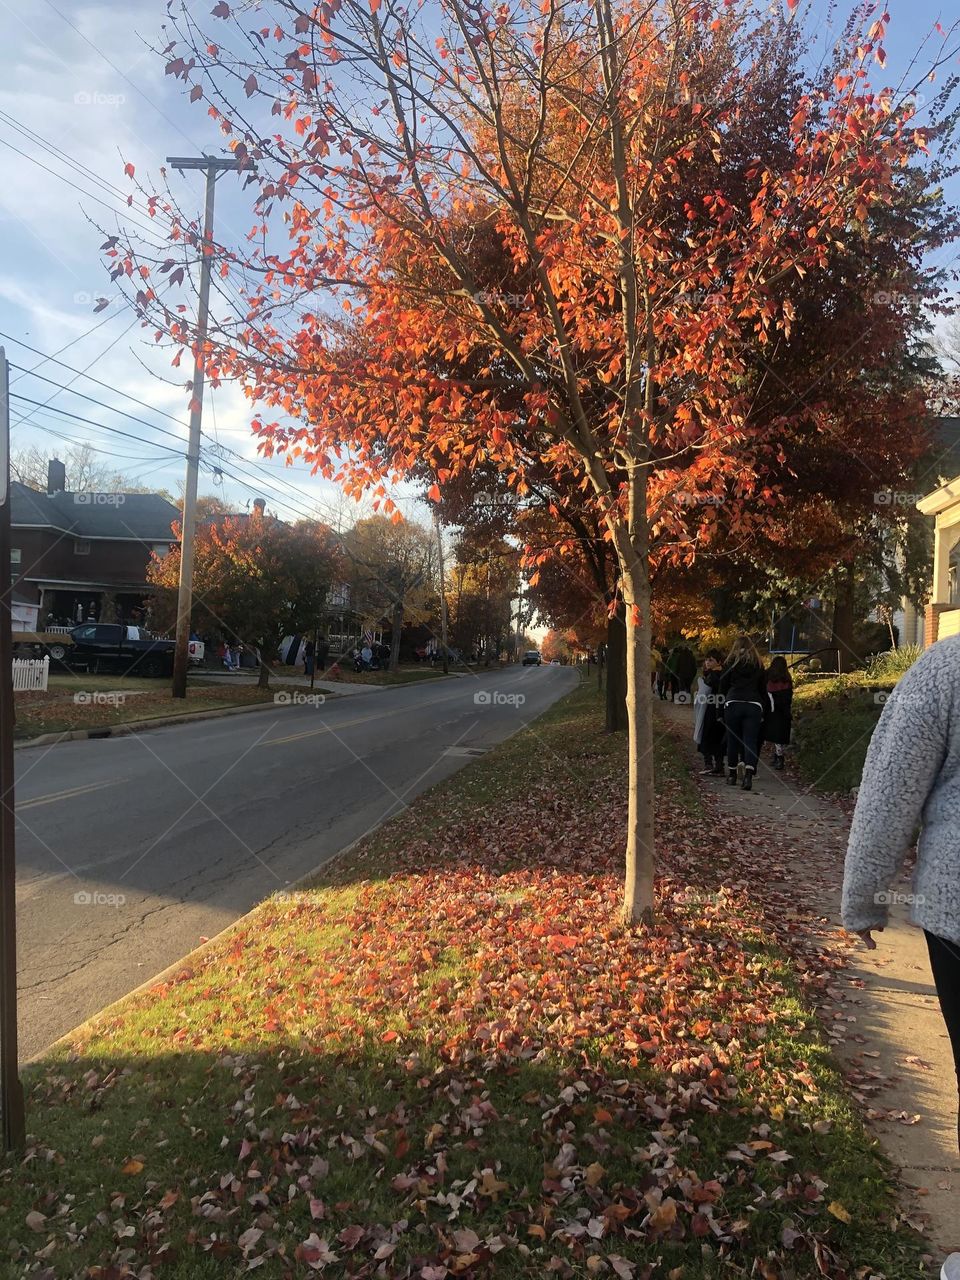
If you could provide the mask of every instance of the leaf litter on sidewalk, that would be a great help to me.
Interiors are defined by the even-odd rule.
[[[913,1234],[900,1230],[885,1172],[850,1103],[812,1010],[838,964],[808,926],[808,907],[760,835],[702,806],[671,743],[658,744],[659,911],[653,930],[622,925],[623,742],[602,734],[594,692],[584,688],[531,727],[426,796],[330,870],[316,889],[274,897],[171,979],[123,1005],[29,1071],[30,1143],[25,1161],[5,1166],[0,1186],[3,1275],[90,1278],[239,1276],[450,1277],[764,1277],[916,1276],[920,1248]]]

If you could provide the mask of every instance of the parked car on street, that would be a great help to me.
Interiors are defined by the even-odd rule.
[[[51,659],[63,662],[71,668],[85,670],[93,674],[109,672],[120,673],[133,673],[143,676],[163,676],[172,674],[175,648],[174,639],[155,639],[138,627],[89,622],[74,627],[67,636],[49,645],[48,650]]]
[[[540,666],[542,663],[542,657],[539,651],[535,650],[529,650],[524,653],[522,661],[522,666],[533,665]]]
[[[561,662],[559,658],[555,658],[551,661],[550,665],[561,665]]]

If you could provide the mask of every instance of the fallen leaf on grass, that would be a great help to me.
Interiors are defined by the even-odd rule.
[[[827,1212],[845,1224],[851,1224],[853,1220],[852,1216],[842,1203],[833,1200],[827,1207]]]

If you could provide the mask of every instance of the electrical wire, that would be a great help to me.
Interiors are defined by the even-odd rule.
[[[24,369],[23,372],[51,385],[60,386],[60,390],[71,390],[70,394],[93,404],[106,411],[120,414],[128,419],[166,436],[181,441],[181,437],[163,427],[132,414],[121,408],[107,404],[82,392],[70,389],[70,385],[64,386],[43,375]],[[22,366],[12,365],[14,369]]]
[[[109,343],[107,347],[91,360],[85,368],[90,367],[109,352],[133,327],[138,322],[135,316],[130,324],[123,330]],[[69,390],[76,378],[64,386],[59,387],[46,401],[40,403],[38,407],[43,408],[50,404],[62,391]],[[26,417],[19,419],[15,425],[26,425],[30,420],[31,414]],[[76,376],[83,376],[81,373]],[[41,377],[43,375],[35,375]]]
[[[97,430],[106,432],[142,443],[142,438],[109,426],[95,422],[88,418],[74,414],[57,406],[50,409],[49,412],[56,413],[75,421],[80,422]],[[9,398],[34,405],[39,409],[46,409],[47,405],[15,392]],[[186,457],[186,450],[178,450],[162,444],[150,442],[154,448],[162,449],[176,456]],[[20,419],[15,426],[23,425],[26,419]]]

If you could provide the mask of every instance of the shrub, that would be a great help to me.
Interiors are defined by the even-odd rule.
[[[919,659],[923,651],[920,645],[909,645],[896,649],[889,650],[875,656],[869,663],[866,670],[869,677],[876,678],[893,676],[900,677]]]

